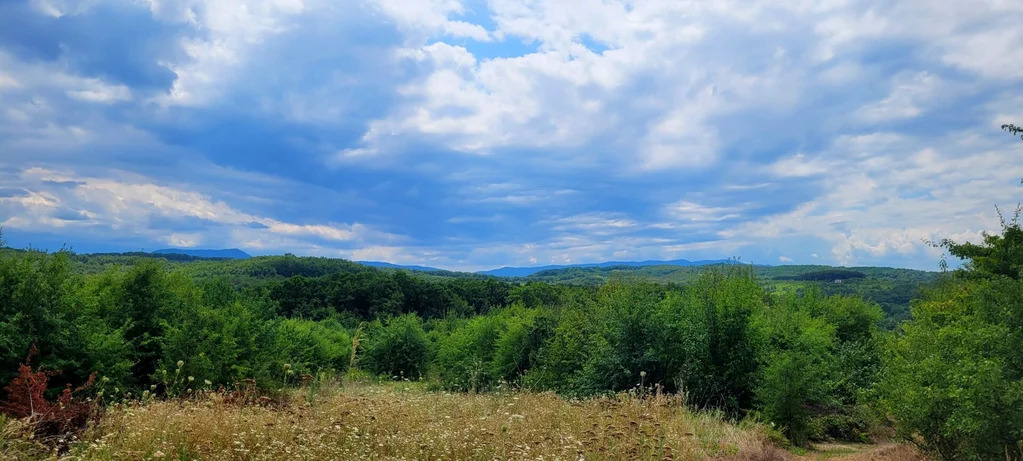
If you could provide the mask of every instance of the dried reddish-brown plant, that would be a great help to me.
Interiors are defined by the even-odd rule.
[[[18,375],[6,386],[7,400],[0,404],[0,412],[15,418],[25,418],[34,428],[36,434],[42,436],[57,436],[75,433],[84,428],[91,418],[98,416],[98,405],[79,399],[75,399],[75,395],[93,386],[95,381],[95,373],[91,374],[85,383],[73,390],[69,382],[53,402],[46,398],[49,379],[60,374],[59,370],[32,369],[31,360],[37,353],[37,348],[33,343],[24,362],[19,366]]]

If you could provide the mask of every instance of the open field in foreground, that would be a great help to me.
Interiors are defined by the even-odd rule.
[[[191,401],[160,401],[112,409],[61,457],[90,460],[183,459],[335,459],[434,459],[438,460],[543,459],[577,460],[582,459],[705,459],[762,460],[805,459],[904,459],[914,453],[903,446],[831,447],[826,451],[795,455],[770,444],[765,427],[755,423],[728,424],[719,415],[686,411],[674,397],[654,396],[643,399],[628,395],[579,401],[566,400],[553,394],[521,393],[455,394],[426,391],[415,383],[353,384],[342,391],[294,394],[289,404],[264,406],[235,404],[217,394]],[[23,458],[32,445],[13,439],[9,426],[0,454]],[[39,451],[34,455],[43,458],[54,455]]]

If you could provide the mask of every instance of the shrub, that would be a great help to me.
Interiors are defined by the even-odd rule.
[[[898,435],[921,443],[922,447],[937,454],[944,459],[987,459],[1018,458],[1023,456],[1023,362],[1020,352],[1023,342],[1023,283],[1008,278],[999,281],[953,282],[929,292],[925,300],[912,304],[913,319],[903,326],[905,334],[892,341],[890,352],[886,357],[887,372],[881,387],[882,401],[886,410],[895,418]]]
[[[611,283],[600,289],[597,305],[591,318],[594,325],[585,365],[581,373],[581,388],[590,393],[625,390],[641,383],[641,372],[647,379],[647,383],[660,382],[667,374],[663,363],[655,352],[659,342],[663,328],[655,314],[659,293],[651,286],[632,284]]]
[[[583,309],[573,307],[560,310],[549,336],[536,353],[536,362],[524,377],[523,382],[529,388],[540,390],[553,390],[566,394],[578,394],[582,392],[578,383],[590,349],[590,329],[594,326]]]
[[[378,322],[369,329],[362,354],[358,360],[360,364],[373,373],[416,380],[424,375],[429,353],[429,342],[423,328],[422,320],[413,313],[392,318],[383,323]]]
[[[93,405],[75,398],[75,394],[91,387],[94,383],[95,374],[91,375],[84,384],[72,390],[71,384],[67,384],[57,397],[55,402],[49,401],[45,396],[50,378],[61,373],[57,371],[32,370],[30,358],[38,352],[33,344],[23,363],[19,366],[18,374],[5,388],[7,395],[7,401],[0,404],[0,412],[15,418],[27,418],[37,435],[46,436],[62,435],[76,432],[84,428],[91,418],[97,414]]]
[[[757,315],[755,324],[762,346],[760,360],[762,364],[761,379],[755,391],[760,409],[766,418],[780,426],[787,437],[796,445],[806,445],[810,436],[810,408],[826,401],[828,397],[827,383],[832,371],[832,349],[835,343],[835,328],[821,318],[813,317],[805,310],[801,309],[797,299],[790,295],[782,304],[764,310]]]
[[[441,340],[436,360],[439,376],[442,383],[448,389],[468,391],[477,391],[489,389],[498,382],[492,371],[491,365],[494,355],[495,345],[504,328],[503,322],[494,315],[474,318]]]
[[[535,310],[529,310],[521,308],[513,308],[503,312],[502,316],[506,319],[504,330],[496,341],[494,355],[492,362],[493,375],[497,378],[510,383],[521,384],[522,377],[538,363],[540,359],[539,355],[545,343],[553,333],[554,319],[551,315]]]

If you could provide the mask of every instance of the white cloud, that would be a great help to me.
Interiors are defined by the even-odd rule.
[[[201,106],[213,103],[230,82],[240,78],[241,65],[253,58],[252,54],[255,47],[271,37],[284,32],[294,25],[289,21],[307,9],[303,0],[188,0],[177,2],[149,0],[150,9],[155,17],[171,22],[184,23],[203,33],[202,37],[181,37],[179,44],[188,58],[185,62],[164,62],[164,66],[177,74],[171,90],[155,99],[161,104],[168,105]]]
[[[793,258],[785,256],[779,256],[779,261],[783,263],[789,263],[794,261]]]
[[[921,114],[924,110],[921,106],[937,99],[941,96],[948,96],[948,93],[938,94],[939,89],[947,90],[947,86],[937,77],[925,72],[921,72],[914,75],[908,75],[896,76],[893,81],[891,94],[884,99],[861,107],[857,112],[858,117],[869,122],[881,122],[915,117]]]
[[[977,242],[981,231],[998,231],[998,222],[992,206],[1006,200],[1019,200],[1018,178],[1023,177],[1023,169],[1009,152],[1019,148],[1009,140],[993,143],[965,132],[953,132],[934,139],[913,139],[880,134],[838,139],[814,160],[824,166],[818,169],[823,176],[817,183],[823,190],[818,197],[800,204],[790,211],[761,218],[721,231],[723,238],[753,238],[764,240],[803,236],[822,239],[830,244],[833,259],[844,265],[863,259],[932,252],[923,242],[949,237]],[[869,156],[860,151],[865,145],[873,148]],[[911,155],[902,150],[910,148],[920,149]]]
[[[667,213],[681,221],[705,222],[710,221],[716,222],[739,218],[742,207],[716,207],[706,206],[686,200],[682,200],[668,205],[666,209]]]
[[[157,36],[179,48],[160,57],[175,76],[171,88],[128,87],[109,73],[82,70],[73,46],[51,61],[0,52],[0,160],[9,170],[68,164],[64,188],[42,183],[31,172],[11,183],[28,191],[3,197],[0,221],[28,229],[110,229],[159,241],[209,246],[227,238],[270,251],[281,247],[317,254],[387,258],[471,267],[483,261],[515,263],[599,260],[750,251],[769,262],[780,253],[830,262],[880,261],[927,252],[920,240],[944,236],[970,239],[997,226],[990,205],[1018,197],[1018,142],[988,140],[999,123],[1023,123],[1018,91],[1023,73],[1019,26],[1023,4],[997,0],[940,4],[921,0],[796,2],[553,1],[365,0],[338,3],[319,0],[148,0],[154,18],[174,25]],[[232,110],[258,120],[257,129],[296,138],[296,148],[276,155],[334,157],[337,169],[316,174],[316,182],[382,175],[417,184],[378,192],[400,208],[420,206],[406,200],[413,189],[432,202],[421,211],[432,223],[422,242],[391,235],[375,229],[417,229],[401,216],[335,208],[337,218],[299,219],[252,203],[284,205],[269,186],[249,195],[215,190],[221,179],[152,180],[153,170],[184,154],[274,175],[277,163],[240,160],[227,153],[203,151],[207,137],[182,148],[163,142],[210,119],[245,124]],[[55,17],[84,14],[96,1],[32,0],[38,13]],[[179,229],[160,221],[179,219],[210,221],[216,232]],[[308,175],[304,162],[289,163],[288,175]],[[337,40],[337,31],[349,29],[360,39]]]
[[[497,25],[494,35],[507,42],[537,43],[537,51],[509,57],[475,57],[463,48],[436,41],[401,49],[397,56],[416,61],[426,69],[422,78],[401,89],[406,101],[387,117],[372,123],[362,140],[365,148],[378,153],[379,147],[392,145],[391,138],[426,136],[433,142],[458,151],[487,154],[502,148],[580,149],[599,140],[612,142],[601,149],[589,149],[586,155],[611,157],[605,160],[628,170],[656,170],[711,166],[720,156],[717,131],[708,118],[752,105],[790,106],[796,97],[782,62],[766,61],[767,72],[742,72],[728,61],[697,48],[708,38],[707,24],[731,13],[714,8],[691,8],[668,2],[633,5],[618,2],[578,5],[568,2],[543,1],[527,4],[500,1],[489,4],[491,18]],[[630,100],[637,87],[645,87],[642,96]]]
[[[131,91],[127,86],[121,85],[107,85],[97,80],[93,79],[88,81],[90,87],[83,89],[66,91],[67,96],[81,101],[110,104],[115,102],[128,101],[132,99]]]
[[[804,153],[799,153],[792,156],[783,158],[775,162],[769,167],[769,171],[776,176],[783,177],[805,177],[814,176],[827,172],[828,166],[819,159],[808,159]]]
[[[445,35],[458,38],[469,38],[479,41],[486,41],[490,40],[489,32],[481,26],[464,21],[451,19],[451,15],[458,15],[465,12],[465,8],[460,0],[427,0],[412,2],[397,0],[371,0],[370,3],[392,18],[403,28],[416,35]]]
[[[180,246],[194,246],[207,240],[217,244],[230,244],[223,232],[235,235],[259,248],[268,248],[271,242],[277,241],[284,244],[310,246],[303,239],[326,243],[310,245],[328,247],[333,244],[355,245],[403,241],[404,237],[375,230],[359,223],[348,224],[330,223],[295,223],[241,211],[220,200],[216,200],[204,194],[176,187],[155,184],[148,178],[135,176],[125,172],[115,172],[118,179],[79,176],[73,173],[29,167],[15,179],[25,193],[0,199],[0,225],[23,231],[44,231],[52,225],[74,227],[82,231],[113,232],[122,235],[136,235]],[[203,233],[177,230],[178,224],[189,225],[188,219],[202,220]],[[69,220],[63,217],[69,213],[75,217]]]

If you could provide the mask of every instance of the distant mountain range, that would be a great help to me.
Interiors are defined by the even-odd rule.
[[[595,263],[560,265],[551,265],[535,267],[506,267],[485,271],[480,271],[476,273],[501,277],[524,277],[542,271],[572,268],[613,267],[619,266],[632,267],[661,266],[698,266],[731,263],[736,261],[727,259],[692,261],[681,259],[663,261],[658,260],[636,261],[614,261]]]
[[[562,265],[551,265],[531,267],[508,267],[476,272],[478,274],[502,277],[525,277],[542,271],[572,268],[615,267],[623,266],[628,267],[667,266],[698,266],[731,263],[735,261],[726,259],[691,261],[682,259],[663,261],[658,260],[636,261],[611,261],[605,262]],[[356,261],[357,263],[368,266],[421,271],[446,271],[443,269],[425,266],[411,265],[401,265],[384,262],[372,261]]]
[[[446,271],[442,269],[431,267],[415,265],[399,265],[386,262],[372,261],[355,261],[356,263],[372,267],[390,268],[397,269],[402,269],[420,271],[425,271],[429,272],[434,271]]]
[[[154,254],[178,254],[204,258],[237,259],[246,259],[252,257],[247,253],[237,248],[229,249],[172,249],[164,249],[153,251]]]
[[[735,263],[734,260],[724,259],[692,261],[684,259],[674,260],[618,261],[560,265],[550,265],[530,267],[503,267],[496,269],[475,272],[478,274],[501,277],[525,277],[543,271],[573,268],[641,267],[654,266],[699,266],[730,263]],[[177,254],[203,258],[240,259],[246,259],[252,256],[239,249],[182,249],[172,248],[153,251],[154,254]],[[427,272],[440,271],[448,272],[447,270],[434,267],[415,265],[403,265],[377,261],[354,261],[360,264],[372,267],[410,270]]]

